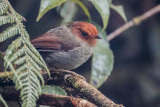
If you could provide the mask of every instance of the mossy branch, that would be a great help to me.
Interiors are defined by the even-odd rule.
[[[37,101],[37,105],[55,106],[56,107],[72,107],[74,106],[83,107],[81,106],[85,107],[83,106],[88,107],[97,107],[97,106],[93,104],[86,100],[80,98],[76,98],[72,96],[68,96],[60,95],[51,94],[43,93]],[[3,87],[3,91],[2,89],[0,89],[0,93],[2,93],[2,97],[3,96],[5,100],[10,101],[19,101],[19,92],[14,89],[14,87]]]
[[[116,104],[108,98],[105,96],[95,88],[88,83],[86,81],[83,77],[71,71],[62,70],[60,71],[52,71],[51,69],[50,74],[51,72],[51,76],[49,79],[49,77],[45,71],[41,72],[41,74],[42,74],[46,84],[51,85],[61,85],[59,86],[74,88],[72,89],[76,90],[77,94],[81,94],[83,97],[87,98],[87,100],[96,105],[99,107],[99,106],[108,107],[123,107],[123,105],[120,105]],[[5,74],[3,73],[5,72],[0,72],[0,78],[2,79],[2,75],[1,77],[2,74],[3,76],[3,81],[4,79],[5,78],[8,78],[10,80],[6,81],[7,82],[12,84],[9,85],[14,85],[10,82],[12,81],[12,79],[7,77],[10,76],[10,77],[12,76],[11,71],[9,74]],[[3,82],[1,79],[0,81],[0,85],[1,83],[3,86],[7,83],[3,84]],[[4,76],[4,75],[7,76],[5,77]]]

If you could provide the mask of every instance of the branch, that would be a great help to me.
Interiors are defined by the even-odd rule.
[[[123,107],[122,105],[118,105],[116,104],[105,96],[94,87],[85,81],[82,77],[75,73],[70,71],[63,70],[61,71],[57,71],[55,72],[51,71],[52,73],[51,75],[52,79],[51,79],[46,83],[48,84],[52,84],[52,85],[57,83],[60,84],[58,83],[65,85],[63,86],[68,86],[75,89],[77,92],[83,95],[83,97],[84,97],[88,98],[86,99],[93,103],[97,105],[97,106],[110,107],[114,106],[115,107]]]
[[[107,40],[110,41],[116,37],[120,34],[128,29],[133,26],[138,25],[145,20],[149,18],[157,13],[159,13],[160,11],[160,5],[159,5],[155,7],[143,14],[134,18],[130,21],[123,25],[119,28],[117,29],[113,32],[107,36]]]
[[[84,97],[86,97],[88,101],[90,101],[92,103],[96,104],[97,106],[110,107],[123,107],[123,105],[120,105],[116,104],[105,96],[95,88],[85,81],[85,79],[81,76],[71,71],[62,70],[60,71],[52,71],[51,69],[50,73],[51,71],[51,78],[49,78],[47,72],[43,71],[42,74],[46,82],[46,84],[58,85],[70,87],[74,89]],[[12,81],[9,77],[7,82],[8,82]],[[9,72],[10,76],[9,74],[10,78],[12,74],[11,74],[12,72]],[[0,75],[3,75],[1,74],[6,72],[0,72]],[[2,83],[4,83],[0,81],[0,85]],[[4,75],[6,75],[5,73]]]
[[[80,98],[76,98],[71,96],[57,95],[44,93],[44,94],[41,95],[37,102],[38,105],[56,106],[57,107],[69,107],[76,106],[81,107],[79,106],[83,107],[81,105],[88,107],[98,107],[88,101]],[[17,101],[15,102],[19,101],[19,92],[14,89],[16,88],[12,87],[3,87],[0,91],[1,94],[5,100],[10,101]]]

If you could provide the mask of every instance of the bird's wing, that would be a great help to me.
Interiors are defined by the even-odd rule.
[[[76,44],[75,46],[71,45],[68,43],[65,42],[67,41],[64,41],[58,37],[54,35],[49,34],[45,33],[47,34],[44,34],[36,38],[31,41],[32,45],[34,45],[37,50],[41,52],[52,52],[63,51],[67,51],[73,49],[76,45],[76,47],[80,45]]]

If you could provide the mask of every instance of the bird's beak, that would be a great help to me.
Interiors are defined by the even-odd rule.
[[[99,39],[103,39],[98,35],[94,38]]]

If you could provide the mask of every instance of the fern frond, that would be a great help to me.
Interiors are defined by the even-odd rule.
[[[44,82],[43,78],[40,72],[42,71],[42,69],[46,70],[48,73],[49,75],[49,71],[45,63],[40,55],[30,42],[29,36],[22,23],[23,17],[14,11],[14,10],[8,1],[9,0],[0,0],[0,26],[7,24],[12,25],[9,27],[1,33],[0,34],[0,42],[6,41],[8,39],[12,37],[17,37],[8,47],[6,51],[6,53],[4,57],[4,63],[5,71],[10,70],[14,72],[13,80],[15,84],[15,88],[18,90],[20,90],[20,96],[22,100],[22,107],[32,107],[36,106],[36,101],[41,93],[41,83],[43,86]]]
[[[13,63],[14,60],[19,59],[17,58],[22,56],[20,55],[24,55],[24,51],[25,52],[23,48],[21,50],[20,48],[17,52],[13,53],[14,54],[8,57],[10,58],[8,58],[10,63]],[[8,68],[9,64],[7,67],[7,63],[9,62],[4,62],[4,65],[6,65],[5,68]]]
[[[6,16],[1,16],[0,19],[0,26],[5,24],[9,24],[7,23],[11,24],[15,22],[15,20],[12,15],[8,15]]]
[[[7,68],[9,67],[15,74],[13,80],[14,81],[16,85],[16,89],[21,90],[21,94],[22,96],[21,98],[25,97],[25,100],[21,100],[26,103],[21,104],[25,106],[28,104],[27,107],[30,105],[29,102],[32,102],[31,106],[37,104],[35,102],[39,95],[40,95],[41,91],[41,86],[39,80],[40,79],[44,84],[43,79],[42,75],[38,72],[42,70],[38,62],[31,57],[32,54],[29,54],[32,52],[28,51],[29,49],[24,43],[23,39],[19,38],[12,42],[12,43],[8,48],[7,52],[4,58],[5,60],[5,67]],[[18,63],[15,64],[19,67],[15,68],[13,67],[15,63],[18,59]],[[32,92],[34,88],[34,93],[30,94],[31,90]],[[12,52],[14,54],[9,54]],[[30,91],[25,91],[27,89]],[[31,101],[29,100],[33,100],[33,101]],[[42,64],[41,62],[40,64]],[[27,101],[27,103],[25,102]],[[32,103],[34,102],[34,104]],[[22,42],[19,42],[20,41]],[[16,47],[13,47],[14,46]],[[37,70],[34,70],[35,69]]]
[[[24,102],[22,105],[23,107],[27,107],[25,106],[29,107],[33,106],[34,107],[36,104],[35,100],[36,102],[36,100],[39,96],[41,92],[41,88],[41,86],[39,82],[34,82],[38,80],[39,79],[35,76],[32,75],[35,75],[31,72],[25,72],[25,73],[27,77],[28,78],[24,77],[25,79],[22,80],[23,84],[23,88],[24,87],[21,92],[22,97],[21,95],[21,97]],[[26,70],[29,71],[29,70],[30,69]],[[38,91],[36,90],[40,90],[40,91]],[[37,88],[34,87],[39,87]]]
[[[5,69],[7,69],[9,65],[11,62],[11,61],[6,60],[10,58],[9,57],[13,54],[16,49],[18,49],[18,47],[20,47],[22,43],[20,39],[21,38],[17,38],[16,40],[11,43],[6,51],[6,55],[4,57],[5,62],[4,63]]]
[[[0,101],[5,105],[3,106],[8,107],[7,103],[6,103],[1,94],[0,95]]]
[[[38,72],[37,71],[33,66],[30,68],[32,72],[33,72],[38,76],[42,83],[43,86],[44,84],[44,83],[42,75]]]
[[[41,66],[43,66],[45,64],[36,56],[35,55],[28,47],[26,49],[27,53],[32,59],[33,60],[39,64]]]
[[[23,73],[22,72],[27,70],[27,67],[29,66],[24,65],[19,67],[16,69],[17,74],[21,76],[18,77],[22,78],[20,77],[23,76]],[[21,72],[22,74],[20,74]]]
[[[29,47],[30,47],[31,50],[34,54],[35,55],[38,57],[43,64],[44,66],[43,65],[44,68],[47,72],[50,77],[50,73],[47,66],[44,61],[42,57],[40,56],[38,51],[37,51],[35,47],[33,47],[33,45],[27,41],[25,41],[26,45]]]
[[[13,62],[15,65],[20,65],[26,62],[26,56],[22,56],[24,57],[21,57],[17,59]]]
[[[0,5],[0,15],[6,14],[8,9],[8,7],[6,3],[5,2],[1,2]]]
[[[19,29],[17,25],[12,25],[12,26],[8,28],[0,34],[0,42],[2,42],[18,34],[19,33]]]
[[[23,85],[22,86],[22,81],[21,81],[19,76],[18,75],[16,71],[11,63],[9,63],[9,66],[10,68],[14,73],[13,81],[15,82],[15,87],[17,90],[22,89]],[[7,58],[6,60],[8,60]]]

